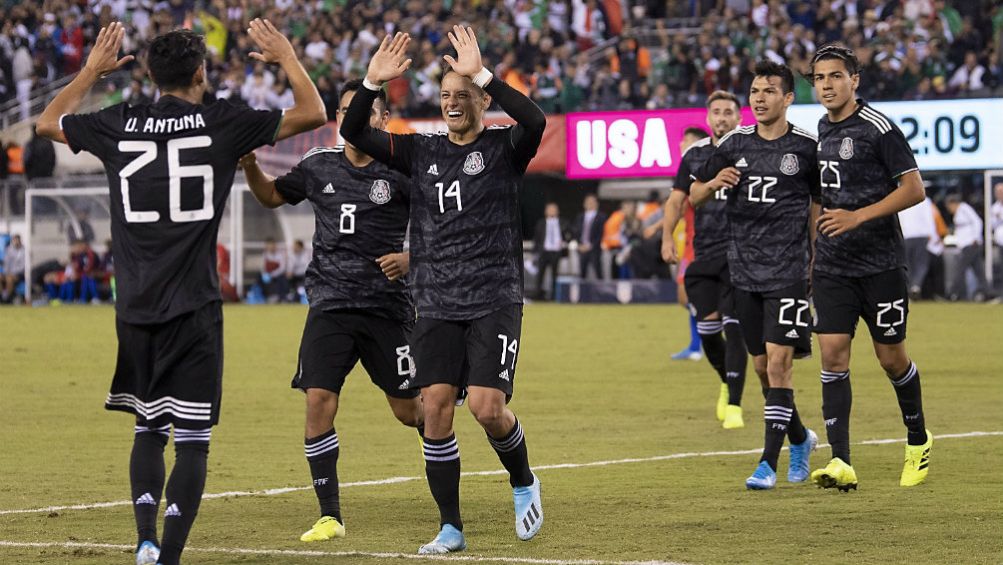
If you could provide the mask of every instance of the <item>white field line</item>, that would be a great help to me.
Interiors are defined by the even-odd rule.
[[[761,454],[762,448],[744,450],[699,452],[685,452],[641,458],[630,458],[579,463],[568,463],[534,466],[533,470],[575,469],[637,463],[643,463],[690,458],[747,455]],[[51,506],[40,508],[0,510],[0,515],[40,513],[45,513],[69,510],[86,510],[131,505],[131,500],[116,501],[73,505]],[[255,491],[233,491],[205,494],[203,500],[233,497],[262,496],[272,496],[302,491],[313,490],[313,486],[273,488]],[[411,476],[341,483],[339,488],[386,485],[425,480],[425,477]],[[964,433],[936,435],[935,440],[1003,436],[1003,431],[975,431]],[[880,445],[902,443],[906,440],[900,438],[859,441],[852,445]],[[462,476],[489,476],[506,474],[506,470],[493,470],[489,471],[463,472]],[[819,444],[818,448],[826,448],[829,444]]]
[[[583,559],[573,559],[569,560],[536,558],[504,557],[493,557],[473,555],[424,555],[387,552],[334,551],[278,550],[235,548],[220,548],[212,547],[206,548],[190,547],[185,549],[186,554],[191,552],[239,555],[256,555],[331,558],[344,557],[353,557],[395,559],[402,559],[455,562],[496,563],[510,563],[532,565],[686,565],[686,563],[662,561],[618,561]],[[72,549],[92,549],[114,551],[135,551],[135,545],[70,542],[22,542],[0,541],[0,547],[51,549],[57,548]]]

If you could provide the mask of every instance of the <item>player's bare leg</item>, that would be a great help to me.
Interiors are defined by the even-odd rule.
[[[419,548],[419,554],[439,554],[462,551],[466,546],[462,531],[463,526],[460,514],[459,495],[460,473],[460,455],[453,428],[455,404],[460,388],[449,384],[439,383],[422,388],[422,400],[425,422],[425,436],[423,442],[427,478],[430,490],[440,512],[440,531],[433,540]]]
[[[469,407],[471,412],[488,435],[488,439],[503,465],[510,473],[510,484],[513,488],[516,532],[519,539],[528,540],[535,536],[543,524],[543,515],[540,480],[530,470],[525,439],[522,427],[514,414],[506,405],[506,394],[502,390],[479,386],[469,386]]]

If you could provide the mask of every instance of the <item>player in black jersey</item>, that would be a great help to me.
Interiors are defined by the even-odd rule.
[[[339,441],[333,423],[339,407],[340,391],[349,372],[360,360],[373,382],[383,390],[395,416],[405,425],[422,428],[422,411],[418,391],[408,387],[413,367],[407,336],[415,315],[401,276],[406,270],[406,258],[402,252],[408,220],[410,179],[347,144],[336,148],[319,147],[308,152],[290,172],[275,179],[265,174],[257,164],[253,152],[240,161],[251,190],[262,205],[272,208],[308,200],[314,209],[316,220],[312,259],[304,281],[311,300],[292,386],[306,392],[306,426],[304,447],[322,517],[299,538],[304,542],[321,541],[346,535],[340,508],[337,468]],[[373,129],[384,130],[390,115],[382,90],[368,122]],[[355,79],[342,86],[336,120],[340,124],[351,100],[363,84]]]
[[[353,100],[341,127],[342,137],[366,153],[411,177],[410,254],[417,317],[412,343],[417,368],[412,385],[421,389],[425,418],[424,449],[429,486],[440,511],[441,530],[434,540],[420,548],[418,553],[445,553],[465,549],[459,506],[460,458],[452,423],[458,391],[466,385],[470,408],[508,472],[514,492],[517,536],[525,541],[535,536],[543,521],[539,481],[530,469],[522,427],[506,405],[513,391],[522,315],[522,243],[519,190],[526,169],[540,143],[547,120],[538,106],[484,69],[473,30],[456,26],[449,35],[458,57],[444,57],[451,68],[441,79],[440,107],[449,133],[422,135],[392,135],[367,126],[367,117],[381,84],[400,75],[411,62],[404,57],[409,38],[405,33],[385,40],[371,61],[365,83]],[[514,127],[485,127],[481,121],[492,100],[517,121]]]
[[[288,40],[267,21],[254,20],[248,33],[262,51],[250,55],[261,62],[279,63],[291,79],[296,105],[286,111],[255,111],[223,101],[202,105],[207,88],[204,37],[182,29],[159,36],[148,47],[147,62],[150,74],[162,93],[154,104],[118,104],[92,114],[72,115],[98,78],[129,63],[132,57],[117,58],[125,29],[117,22],[101,30],[84,69],[59,93],[38,119],[38,133],[68,145],[75,152],[86,150],[103,160],[110,188],[112,237],[117,279],[116,323],[119,346],[117,367],[105,408],[135,414],[136,422],[130,474],[138,535],[137,564],[177,565],[200,502],[205,481],[211,427],[218,422],[222,371],[222,313],[216,267],[217,231],[240,157],[253,149],[322,125],[325,121],[324,105]],[[177,460],[166,486],[166,506],[162,544],[157,544],[156,524],[158,507],[164,488],[164,448],[173,425]]]
[[[724,136],[704,165],[696,173],[689,193],[692,204],[699,207],[713,198],[717,192],[728,188],[726,210],[729,227],[728,263],[736,297],[735,307],[754,366],[765,392],[765,446],[758,468],[745,482],[748,489],[769,489],[775,487],[777,460],[786,435],[790,441],[789,482],[803,482],[809,477],[809,457],[818,442],[815,434],[801,423],[793,398],[793,358],[810,354],[809,303],[807,293],[811,216],[817,212],[818,184],[814,136],[787,121],[786,112],[793,100],[793,74],[788,67],[763,60],[755,66],[755,77],[750,90],[750,102],[757,124],[741,127]]]
[[[721,381],[717,405],[717,417],[725,429],[744,428],[741,406],[747,360],[747,353],[738,320],[734,317],[733,296],[727,261],[728,233],[726,211],[727,189],[715,192],[714,199],[695,210],[694,243],[695,259],[687,268],[685,275],[686,291],[690,305],[695,314],[704,352]],[[707,100],[707,123],[714,135],[695,141],[683,155],[677,174],[674,188],[664,207],[663,234],[673,233],[686,204],[692,182],[691,171],[697,171],[710,156],[721,138],[741,123],[740,105],[734,94],[716,90]],[[671,238],[663,238],[662,255],[667,264],[678,262],[675,243]]]
[[[827,466],[812,473],[812,481],[825,488],[856,489],[857,477],[850,463],[849,432],[851,393],[849,364],[852,338],[859,318],[863,318],[868,327],[878,361],[894,387],[908,433],[905,462],[899,484],[912,487],[926,479],[933,437],[925,428],[919,373],[905,350],[905,340],[908,312],[908,285],[904,265],[904,242],[896,213],[924,200],[924,186],[912,151],[901,131],[891,120],[855,96],[860,77],[859,64],[852,51],[837,45],[826,45],[816,53],[812,62],[812,76],[816,93],[828,112],[819,122],[818,164],[820,173],[823,213],[819,219],[813,274],[813,298],[817,316],[816,326],[822,358],[823,413],[833,458]]]

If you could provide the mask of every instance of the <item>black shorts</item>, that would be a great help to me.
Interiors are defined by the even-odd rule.
[[[409,388],[414,365],[408,340],[409,324],[385,318],[362,310],[326,310],[310,308],[305,324],[296,372],[290,385],[297,389],[320,388],[339,394],[349,373],[360,360],[371,380],[389,396],[397,398],[415,398],[419,393]]]
[[[160,324],[129,324],[117,318],[118,352],[117,365],[105,408],[136,414],[139,426],[158,427],[170,424],[182,429],[205,429],[219,423],[223,361],[222,311],[221,302],[216,301]]]
[[[684,275],[685,288],[691,311],[697,320],[704,320],[710,315],[716,312],[720,314],[721,319],[732,317],[734,312],[734,298],[729,269],[726,257],[705,261],[697,260],[690,264]]]
[[[475,320],[443,320],[419,317],[416,322],[413,337],[414,352],[417,372],[411,386],[418,388],[441,383],[451,384],[458,387],[477,386],[490,387],[504,391],[508,400],[512,397],[521,332],[522,304],[512,304]]]
[[[797,283],[786,288],[765,292],[751,292],[735,288],[735,309],[742,328],[749,353],[754,356],[766,354],[766,343],[795,347],[794,358],[803,358],[811,355],[811,318],[806,283]]]
[[[908,278],[904,269],[895,269],[864,277],[848,277],[830,274],[816,270],[813,273],[813,300],[816,312],[815,334],[845,334],[854,335],[859,318],[863,318],[869,329],[873,341],[885,344],[897,344],[905,340],[909,306],[908,295]]]

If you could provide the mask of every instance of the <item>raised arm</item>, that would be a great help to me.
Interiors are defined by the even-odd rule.
[[[253,152],[244,156],[239,160],[239,164],[244,171],[247,183],[256,200],[263,206],[267,208],[276,208],[286,203],[285,199],[277,192],[275,184],[275,178],[265,173],[258,164],[256,160],[256,156]]]
[[[395,135],[369,127],[369,119],[373,103],[384,82],[397,78],[411,65],[411,59],[406,59],[406,50],[410,40],[408,34],[399,32],[392,38],[386,35],[370,61],[363,87],[356,92],[342,120],[340,131],[342,137],[364,153],[406,174],[410,173],[412,141],[410,135]]]
[[[517,126],[512,130],[512,143],[516,161],[527,165],[538,149],[547,123],[545,114],[532,100],[500,80],[496,80],[492,73],[484,67],[476,37],[472,28],[456,25],[448,36],[457,53],[456,59],[448,55],[443,58],[451,67],[454,72],[468,77],[496,101],[503,110],[517,122]]]
[[[278,63],[287,75],[293,92],[294,106],[285,111],[275,141],[317,128],[325,124],[327,119],[325,106],[314,84],[299,61],[289,40],[277,30],[269,20],[256,19],[250,22],[248,33],[261,52],[251,52],[250,57],[266,63]]]
[[[37,120],[37,131],[39,135],[60,143],[68,143],[59,124],[61,116],[76,112],[80,104],[93,86],[100,78],[120,68],[134,59],[131,55],[119,59],[118,55],[124,35],[124,28],[121,23],[115,22],[101,29],[84,67],[77,75],[47,106]]]

